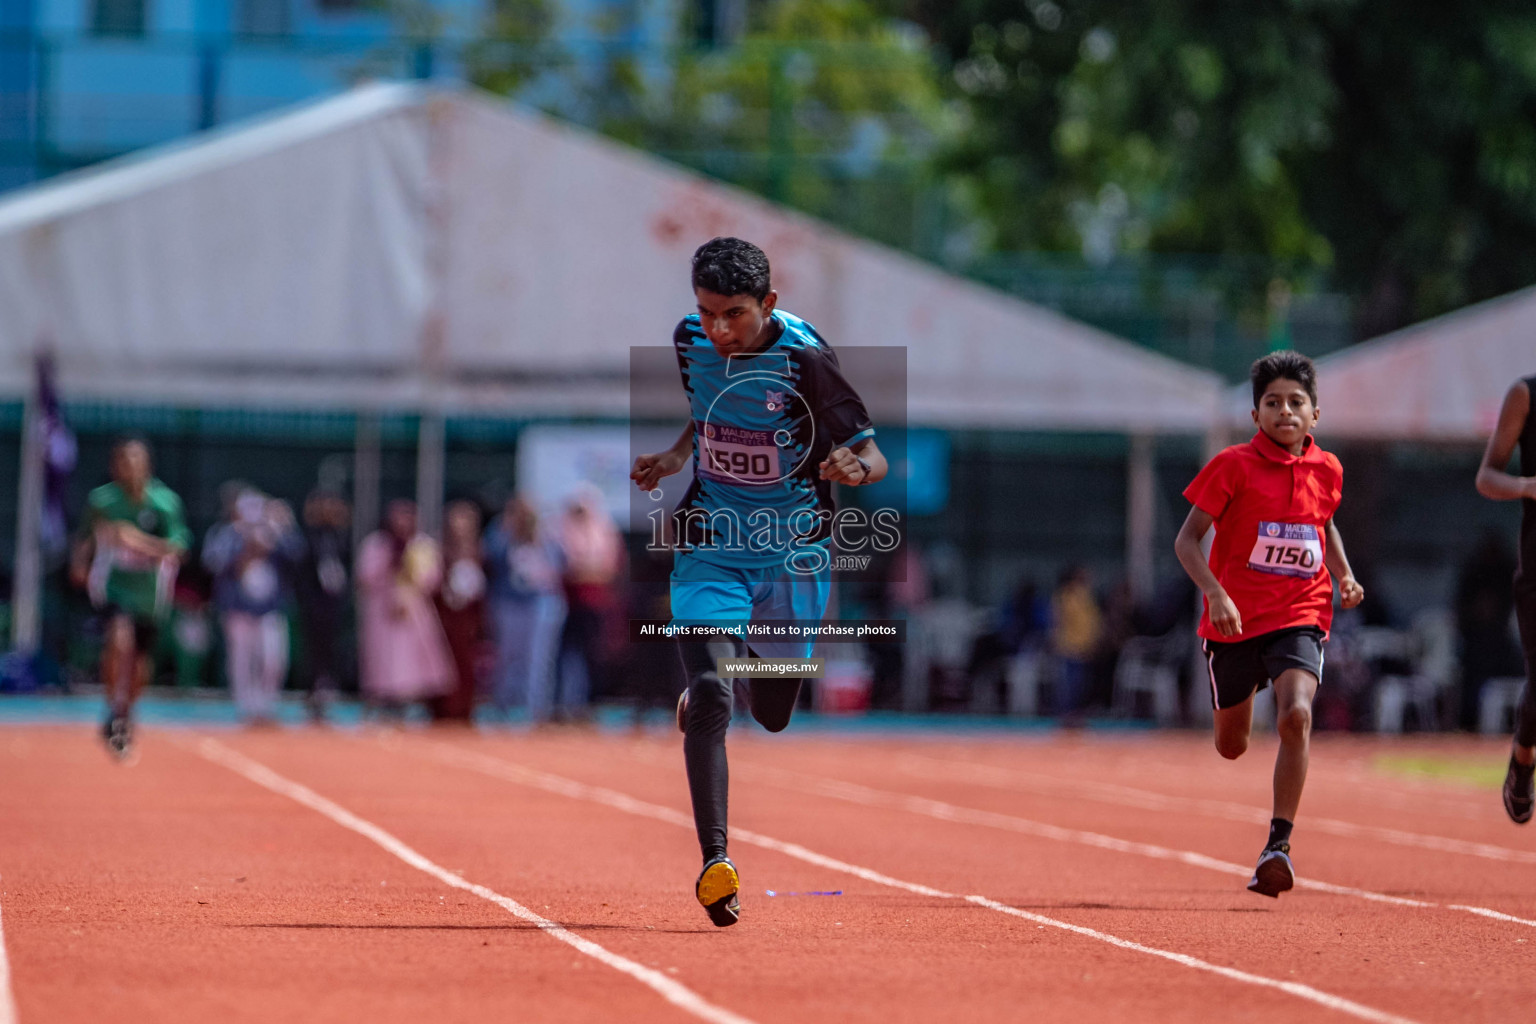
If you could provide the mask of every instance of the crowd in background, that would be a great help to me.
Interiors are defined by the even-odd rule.
[[[440,539],[420,530],[414,501],[387,502],[379,528],[362,536],[354,548],[350,506],[338,493],[321,490],[308,495],[298,516],[289,503],[240,480],[221,487],[222,516],[182,566],[174,600],[171,643],[178,682],[202,683],[220,667],[242,719],[255,725],[275,722],[282,692],[288,680],[303,691],[310,716],[322,720],[339,694],[355,689],[372,715],[397,720],[419,705],[438,721],[470,722],[482,706],[500,717],[544,722],[584,720],[594,690],[603,691],[613,635],[622,630],[624,539],[594,490],[580,491],[555,514],[543,519],[532,502],[515,496],[486,521],[481,505],[464,499],[447,504]],[[221,647],[222,665],[210,665],[206,656]]]
[[[943,557],[925,558],[910,550],[901,578],[854,607],[860,612],[909,619],[908,644],[870,648],[873,705],[878,708],[1050,715],[1068,723],[1107,715],[1188,724],[1209,719],[1210,697],[1204,658],[1195,630],[1200,595],[1183,574],[1166,577],[1150,593],[1136,594],[1123,576],[1101,586],[1087,566],[1066,565],[1047,588],[1025,573],[1005,599],[992,608],[965,602]],[[1396,608],[1366,565],[1356,569],[1367,580],[1367,600],[1357,608],[1336,612],[1315,711],[1319,728],[1358,731],[1436,730],[1506,732],[1524,670],[1513,617],[1511,582],[1516,557],[1501,532],[1487,532],[1458,571],[1454,603],[1448,607]]]
[[[193,686],[226,682],[242,720],[255,724],[275,722],[285,687],[301,691],[311,717],[324,720],[338,695],[356,693],[378,719],[399,719],[418,706],[437,721],[470,723],[476,716],[537,722],[585,720],[593,701],[626,700],[640,710],[670,706],[681,684],[671,645],[628,643],[627,620],[669,618],[665,571],[628,573],[626,540],[593,487],[542,513],[529,498],[515,496],[490,513],[474,500],[447,504],[440,538],[422,532],[413,501],[390,501],[376,529],[357,537],[348,501],[323,488],[306,496],[300,509],[243,481],[229,481],[220,489],[221,516],[182,561],[160,650],[160,675]],[[1088,566],[1067,565],[1047,588],[1027,572],[995,607],[967,601],[963,576],[953,558],[908,544],[876,583],[844,583],[838,617],[908,620],[907,643],[829,646],[818,653],[863,677],[863,696],[845,708],[1050,715],[1069,723],[1107,714],[1192,723],[1207,713],[1202,657],[1193,632],[1199,597],[1182,573],[1168,578],[1151,593],[1136,594],[1123,577],[1101,586]],[[1337,615],[1316,707],[1319,728],[1360,730],[1504,728],[1523,667],[1512,623],[1513,553],[1501,534],[1489,532],[1461,566],[1453,607],[1401,614],[1368,582],[1365,605]],[[670,561],[666,553],[635,552],[634,558]]]

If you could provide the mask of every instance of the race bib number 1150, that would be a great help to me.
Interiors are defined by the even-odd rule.
[[[1310,524],[1295,524],[1268,522],[1259,522],[1256,542],[1250,554],[1248,565],[1251,569],[1272,574],[1305,578],[1313,577],[1322,566],[1323,558],[1322,546],[1318,528]]]

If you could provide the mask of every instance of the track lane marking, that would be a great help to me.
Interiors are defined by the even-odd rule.
[[[1039,822],[1013,815],[973,809],[906,794],[879,790],[859,784],[759,764],[737,757],[737,770],[757,771],[771,777],[777,772],[779,786],[870,806],[907,811],[955,823],[992,827],[1033,836],[1182,863],[1243,877],[1251,876],[1251,868],[1191,851],[1185,851]],[[1298,887],[1392,905],[1428,909],[1449,909],[1527,927],[1536,927],[1536,921],[1483,907],[1463,904],[1446,904],[1391,895],[1307,878],[1297,878]]]
[[[713,1004],[674,979],[613,952],[545,918],[512,899],[441,867],[386,831],[328,799],[215,740],[204,738],[195,747],[197,754],[228,769],[254,783],[309,808],[369,840],[411,866],[449,886],[472,893],[537,926],[541,931],[650,988],[671,1004],[713,1024],[754,1024],[747,1018]]]
[[[1049,924],[1123,948],[1167,959],[1180,964],[1236,980],[1273,988],[1347,1014],[1386,1024],[1401,1024],[1407,1019],[1330,994],[1301,983],[1277,980],[1206,962],[1190,956],[1150,947],[1089,928],[1056,921],[1034,913],[998,903],[985,897],[973,895],[965,898],[970,902],[1041,924]]]
[[[1299,983],[1283,981],[1211,963],[1187,955],[1144,945],[1093,929],[1016,908],[981,895],[963,895],[904,880],[813,851],[797,843],[787,842],[745,829],[732,828],[732,839],[781,853],[812,864],[892,888],[927,897],[958,900],[1034,922],[1041,927],[1057,929],[1217,975],[1237,982],[1273,989],[1341,1013],[1379,1024],[1417,1024],[1411,1020]],[[590,785],[490,755],[466,751],[438,741],[422,741],[434,759],[528,787],[594,803],[693,830],[692,816],[603,787]]]
[[[6,950],[3,923],[3,917],[0,917],[0,1024],[17,1024],[18,1014],[12,986],[10,966]]]
[[[881,790],[859,784],[758,764],[738,757],[733,760],[733,770],[744,769],[785,788],[872,807],[900,810],[949,822],[995,828],[1032,836],[1181,863],[1243,877],[1251,877],[1252,868],[1201,854],[1040,822],[1018,816],[963,807],[938,800]],[[1385,904],[1424,909],[1446,909],[1535,928],[1536,921],[1485,908],[1402,897],[1298,876],[1295,886]]]
[[[1188,811],[1229,820],[1268,825],[1271,812],[1235,802],[1177,796],[1110,783],[1075,781],[1023,770],[959,760],[928,757],[924,755],[905,755],[899,764],[903,773],[929,778],[937,771],[948,772],[955,781],[977,782],[998,788],[1052,796],[1070,796],[1141,809]],[[1307,816],[1306,829],[1348,838],[1366,838],[1393,844],[1523,864],[1536,864],[1536,852],[1380,826],[1363,825],[1339,819]]]
[[[1479,906],[1452,904],[1450,908],[1498,920],[1530,926],[1536,926],[1535,922]]]

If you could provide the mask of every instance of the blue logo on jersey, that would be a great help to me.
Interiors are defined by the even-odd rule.
[[[784,391],[780,391],[766,390],[766,410],[770,412],[777,412],[784,405]]]

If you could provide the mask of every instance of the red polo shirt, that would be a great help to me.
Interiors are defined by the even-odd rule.
[[[1342,468],[1338,458],[1322,450],[1309,435],[1302,455],[1293,455],[1260,431],[1247,443],[1228,447],[1212,458],[1183,493],[1188,501],[1213,517],[1215,535],[1208,564],[1239,610],[1243,633],[1224,637],[1210,623],[1208,601],[1198,629],[1201,638],[1231,643],[1289,627],[1316,625],[1326,634],[1331,624],[1333,598],[1331,578],[1324,563],[1327,525],[1341,502]]]

